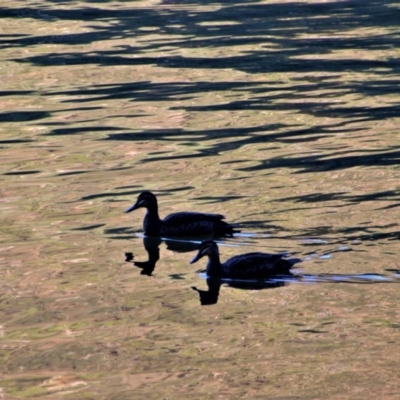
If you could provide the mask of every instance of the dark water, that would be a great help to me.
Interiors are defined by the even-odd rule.
[[[399,190],[400,40],[400,1],[264,1],[260,2],[108,1],[10,1],[2,6],[1,15],[0,212],[0,398],[87,399],[338,399],[399,399],[398,348],[400,336]],[[144,212],[122,213],[142,190],[153,190],[159,199],[161,217],[181,209],[222,213],[230,221],[241,224],[242,234],[220,242],[221,260],[249,251],[286,252],[303,259],[293,278],[277,278],[260,287],[229,282],[210,283],[198,270],[205,268],[205,260],[189,265],[198,243],[154,241],[146,246],[140,231]],[[125,263],[125,253],[133,253],[133,260]]]

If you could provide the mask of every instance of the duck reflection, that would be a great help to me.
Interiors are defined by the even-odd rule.
[[[269,289],[281,287],[285,286],[288,283],[284,280],[268,281],[235,281],[233,280],[229,281],[220,278],[208,277],[206,280],[208,290],[201,290],[194,286],[190,287],[199,294],[200,305],[215,305],[218,301],[221,286],[223,285],[237,289],[248,290],[256,290]]]
[[[168,250],[181,253],[197,251],[200,245],[200,241],[188,240],[183,240],[165,239],[158,237],[149,237],[145,236],[143,239],[143,245],[148,255],[148,261],[134,261],[133,264],[137,267],[141,269],[140,275],[144,275],[151,276],[154,271],[156,264],[160,258],[160,243],[165,242]],[[134,257],[132,253],[125,253],[126,258],[125,261],[128,262],[132,261]]]
[[[237,289],[248,290],[257,290],[277,288],[296,283],[301,284],[315,284],[319,283],[346,284],[377,284],[400,283],[400,277],[396,274],[389,276],[375,273],[355,274],[294,274],[290,273],[283,275],[275,276],[263,281],[241,280],[213,277],[207,276],[203,271],[200,276],[205,277],[208,290],[202,290],[193,286],[192,289],[198,293],[201,305],[212,305],[217,303],[219,297],[220,289],[222,285]]]

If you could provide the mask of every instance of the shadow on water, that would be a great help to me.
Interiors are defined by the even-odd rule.
[[[139,162],[147,163],[219,156],[222,152],[233,151],[250,145],[313,142],[325,137],[350,134],[363,136],[365,129],[356,124],[389,120],[400,115],[400,103],[397,98],[399,83],[400,59],[396,55],[377,60],[359,56],[352,50],[381,51],[399,48],[400,39],[397,33],[383,30],[398,27],[400,0],[352,1],[342,2],[330,2],[307,4],[302,2],[268,3],[228,2],[216,12],[202,9],[196,1],[165,3],[159,8],[132,7],[112,8],[105,2],[95,2],[72,9],[60,8],[65,2],[47,2],[45,6],[2,8],[0,18],[31,19],[41,21],[79,21],[90,24],[91,31],[67,34],[29,35],[0,35],[0,48],[4,50],[30,47],[40,44],[63,45],[57,52],[42,51],[32,56],[9,56],[8,61],[42,66],[79,65],[96,64],[100,66],[114,65],[129,66],[148,65],[171,69],[196,69],[201,70],[232,69],[250,74],[270,74],[270,80],[245,81],[236,80],[155,82],[147,80],[132,82],[98,83],[67,89],[42,90],[38,93],[31,90],[0,90],[0,96],[30,96],[38,94],[49,98],[60,97],[63,104],[74,104],[73,108],[31,111],[9,110],[0,114],[0,122],[15,123],[26,122],[46,125],[50,129],[42,135],[82,135],[93,132],[103,133],[101,140],[117,142],[138,142],[153,140],[183,144],[203,143],[175,154],[150,154]],[[57,113],[68,111],[88,111],[104,106],[86,107],[87,102],[103,102],[112,100],[125,101],[139,104],[169,102],[168,110],[206,113],[219,111],[274,112],[287,112],[319,118],[306,126],[292,122],[256,123],[249,126],[232,126],[209,129],[132,129],[115,125],[100,126],[94,119],[81,120],[78,125],[68,121],[45,122]],[[296,173],[332,171],[361,167],[382,166],[397,168],[400,161],[400,149],[396,144],[377,149],[356,149],[347,143],[322,155],[303,153],[285,156],[275,156],[268,151],[263,157],[226,161],[224,166],[250,174],[259,173],[271,174],[278,169],[289,169]],[[327,201],[336,202],[335,207],[379,201],[394,202],[381,208],[397,208],[400,203],[400,190],[395,189],[363,194],[341,192],[304,194],[275,199],[280,202],[296,203],[305,210],[320,203],[323,208]],[[383,233],[380,226],[357,226],[336,230],[331,227],[319,226],[296,233],[292,237],[318,237],[340,234],[343,240],[398,240],[400,232]],[[195,48],[224,49],[238,45],[248,46],[245,52],[212,57],[207,52],[200,57],[186,56],[185,52]],[[110,48],[84,52],[75,50],[77,45],[88,45],[122,37],[135,45],[117,45]],[[247,227],[276,232],[282,230],[280,224],[270,220],[265,224],[249,219],[244,222]],[[124,190],[84,196],[82,200],[138,194],[139,190]],[[219,93],[218,104],[193,104],[193,100],[206,93]],[[390,103],[368,105],[368,99],[391,95]],[[347,95],[364,97],[363,106],[345,101]],[[366,27],[376,30],[363,36],[351,34]],[[203,201],[229,201],[238,197],[199,199]],[[6,140],[3,144],[27,143],[30,139]],[[282,73],[293,73],[289,83],[281,80]],[[347,77],[349,71],[353,74],[365,74],[364,79]],[[149,27],[160,37],[156,41],[148,32]],[[334,54],[344,51],[347,56],[337,59]],[[210,1],[203,5],[213,6],[218,3]],[[269,216],[278,216],[278,212],[271,211]],[[319,122],[331,118],[327,123]]]
[[[383,230],[399,226],[396,222],[392,224],[385,224],[373,226],[365,224],[365,225],[360,224],[359,226],[347,227],[340,228],[331,226],[320,226],[303,229],[300,233],[293,233],[285,236],[285,238],[304,240],[303,245],[308,246],[307,240],[320,240],[331,245],[337,244],[338,245],[359,244],[363,242],[367,242],[379,244],[380,241],[396,241],[400,240],[400,230],[385,232]],[[311,238],[324,238],[325,240]]]
[[[364,28],[385,29],[398,27],[400,0],[378,0],[366,2],[356,0],[345,2],[330,2],[309,4],[297,2],[278,3],[227,3],[216,12],[189,8],[199,3],[187,1],[175,3],[187,5],[188,9],[165,3],[162,8],[109,8],[106,2],[90,2],[90,6],[73,9],[56,8],[63,2],[54,2],[50,6],[2,8],[1,18],[90,22],[91,32],[65,34],[0,36],[0,49],[22,48],[45,43],[69,47],[73,50],[9,59],[14,62],[48,66],[97,64],[102,65],[152,65],[174,69],[235,69],[249,74],[264,73],[273,76],[287,72],[304,74],[292,77],[289,85],[277,79],[253,82],[236,81],[158,82],[147,81],[100,84],[66,90],[41,91],[41,95],[46,97],[63,96],[63,103],[83,104],[94,101],[123,100],[140,103],[171,102],[169,109],[201,112],[222,111],[285,111],[322,118],[332,118],[338,121],[304,127],[285,123],[260,124],[251,126],[193,130],[177,129],[142,129],[130,130],[125,127],[88,125],[71,126],[70,122],[49,122],[50,132],[43,135],[81,135],[92,131],[105,133],[103,140],[137,142],[149,139],[177,143],[210,142],[209,146],[197,148],[189,154],[151,155],[140,162],[146,163],[193,158],[211,157],[253,144],[311,142],[327,136],[359,132],[355,123],[390,119],[400,114],[400,104],[394,96],[390,103],[374,106],[345,104],[344,96],[357,94],[366,98],[398,94],[400,59],[393,56],[380,61],[362,58],[350,52],[355,49],[382,50],[399,48],[400,39],[396,33],[378,32],[359,37],[349,34],[337,35],[338,28],[345,33]],[[303,153],[284,157],[265,152],[266,156],[257,160],[229,161],[234,169],[250,173],[265,171],[269,173],[279,168],[290,168],[296,173],[342,170],[355,167],[390,166],[397,168],[400,161],[400,149],[395,145],[373,150],[344,147],[324,155]],[[332,200],[344,205],[379,200],[393,201],[398,203],[384,207],[399,207],[400,193],[397,189],[367,194],[339,193],[317,193],[276,200],[309,204]],[[244,44],[250,49],[237,55],[191,57],[176,54],[177,50],[226,48]],[[0,114],[0,122],[44,121],[57,111],[8,111]],[[115,39],[121,37],[139,40],[136,46],[128,45],[87,52],[74,51],[74,46]],[[241,99],[226,97],[227,101],[209,105],[176,105],[176,101],[191,100],[203,93],[215,93],[243,95]],[[15,95],[30,96],[34,91],[0,91],[1,96]],[[367,79],[342,79],[349,72],[369,74]],[[160,37],[159,42],[148,36],[147,28],[152,28]],[[335,52],[349,50],[346,58],[334,59]],[[299,235],[320,235],[324,226]],[[253,166],[240,166],[245,161],[251,161]],[[113,193],[121,196],[138,191]],[[216,3],[211,1],[206,4],[213,7]],[[323,93],[323,102],[318,92]]]
[[[320,137],[359,131],[352,124],[363,121],[382,121],[399,115],[400,103],[395,101],[377,106],[348,105],[342,98],[349,93],[371,98],[381,95],[398,95],[400,59],[394,56],[383,60],[374,60],[358,57],[352,50],[385,50],[399,47],[400,39],[395,32],[379,32],[379,29],[397,28],[400,15],[398,0],[381,0],[369,1],[352,0],[344,2],[329,2],[308,4],[303,2],[267,3],[229,2],[215,12],[199,7],[199,2],[189,1],[172,3],[166,2],[159,8],[134,7],[110,8],[106,2],[90,2],[90,6],[73,9],[57,8],[62,2],[55,2],[50,6],[3,8],[1,18],[28,18],[40,20],[79,21],[90,24],[91,31],[66,34],[0,36],[1,49],[20,48],[43,44],[70,46],[70,50],[9,59],[16,62],[44,66],[97,64],[101,65],[150,65],[173,69],[233,69],[250,74],[261,73],[274,75],[288,72],[303,73],[303,77],[293,77],[289,85],[279,80],[260,82],[153,82],[149,81],[92,85],[69,90],[42,92],[43,96],[71,96],[63,102],[84,103],[88,101],[127,100],[134,102],[152,102],[189,100],[208,92],[245,94],[245,98],[232,100],[216,105],[194,105],[171,106],[170,110],[202,111],[285,111],[319,117],[345,119],[329,125],[317,125],[301,128],[286,123],[211,130],[187,131],[183,130],[130,130],[116,126],[103,127],[102,131],[119,131],[108,135],[107,140],[136,141],[147,139],[206,142],[210,140],[225,139],[193,154],[150,157],[145,162],[217,155],[223,150],[238,148],[252,143],[316,141]],[[349,150],[333,153],[328,159],[319,155],[301,155],[294,157],[268,157],[254,166],[238,169],[250,172],[285,167],[295,168],[300,172],[336,170],[356,166],[399,165],[400,151],[395,146],[373,152],[363,151],[355,155]],[[194,57],[176,54],[176,50],[183,51],[195,48],[217,49],[246,44],[248,50],[235,55]],[[110,48],[85,52],[73,50],[76,45],[87,45],[122,37],[133,40],[134,45],[120,44]],[[74,127],[68,126],[51,129],[50,135],[74,135],[99,130],[99,125]],[[0,118],[8,120],[46,119],[45,111],[28,113],[6,112]],[[370,74],[367,80],[343,80],[341,75],[349,72]],[[362,36],[350,34],[356,29],[377,28],[377,33]],[[334,54],[340,51],[349,51],[346,58],[335,59]],[[159,36],[159,41],[147,35],[150,28]],[[214,6],[220,3],[210,1],[200,6]],[[324,101],[320,101],[315,91],[323,93]],[[337,35],[339,29],[344,35]],[[20,91],[21,96],[28,91]]]
[[[131,186],[125,186],[117,187],[118,191],[112,192],[107,192],[94,194],[81,197],[81,200],[91,200],[101,198],[106,198],[108,197],[113,198],[117,197],[138,196],[143,190],[142,185],[135,185]],[[157,198],[170,195],[170,194],[178,192],[184,192],[188,190],[194,189],[194,186],[181,186],[165,189],[158,189],[157,191],[153,191]],[[193,200],[202,200],[211,203],[217,203],[226,202],[231,200],[241,198],[245,196],[208,196],[206,197],[198,197]],[[125,190],[128,189],[132,189],[135,188],[134,190]],[[113,233],[111,230],[107,233]],[[114,233],[122,233],[116,231]],[[132,167],[127,167],[128,170]],[[125,191],[121,191],[122,188]]]

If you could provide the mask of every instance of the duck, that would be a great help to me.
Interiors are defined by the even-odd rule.
[[[234,229],[234,225],[228,223],[224,221],[225,217],[221,214],[217,214],[194,212],[178,212],[170,214],[163,219],[160,219],[158,211],[158,202],[156,197],[151,191],[144,191],[139,194],[135,203],[124,212],[129,213],[139,208],[146,208],[147,210],[143,223],[143,228],[145,236],[203,236],[207,235],[220,236],[231,236],[236,232],[241,232]]]
[[[289,258],[284,258],[285,254],[271,254],[259,252],[246,253],[234,256],[223,263],[220,262],[219,249],[217,243],[212,240],[206,240],[201,243],[196,256],[190,262],[190,264],[195,263],[203,257],[207,255],[208,259],[206,271],[208,277],[239,279],[257,279],[255,280],[265,279],[277,275],[292,275],[290,271],[294,264],[301,262],[301,259]]]

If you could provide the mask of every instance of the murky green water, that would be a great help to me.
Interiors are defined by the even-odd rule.
[[[0,398],[86,399],[399,399],[398,344],[400,337],[399,189],[400,55],[400,1],[281,1],[202,3],[175,1],[10,1],[1,8],[0,212]],[[137,194],[144,189],[157,193],[162,217],[179,209],[224,213],[230,221],[240,223],[244,234],[220,244],[221,259],[249,251],[287,251],[303,259],[297,280],[274,288],[248,291],[222,285],[216,305],[200,306],[199,295],[191,287],[207,291],[207,281],[196,270],[205,267],[205,260],[189,266],[193,252],[179,252],[161,242],[160,257],[150,277],[125,259],[125,252],[133,252],[135,262],[149,259],[140,234],[143,210],[126,215],[122,212],[135,201]]]

